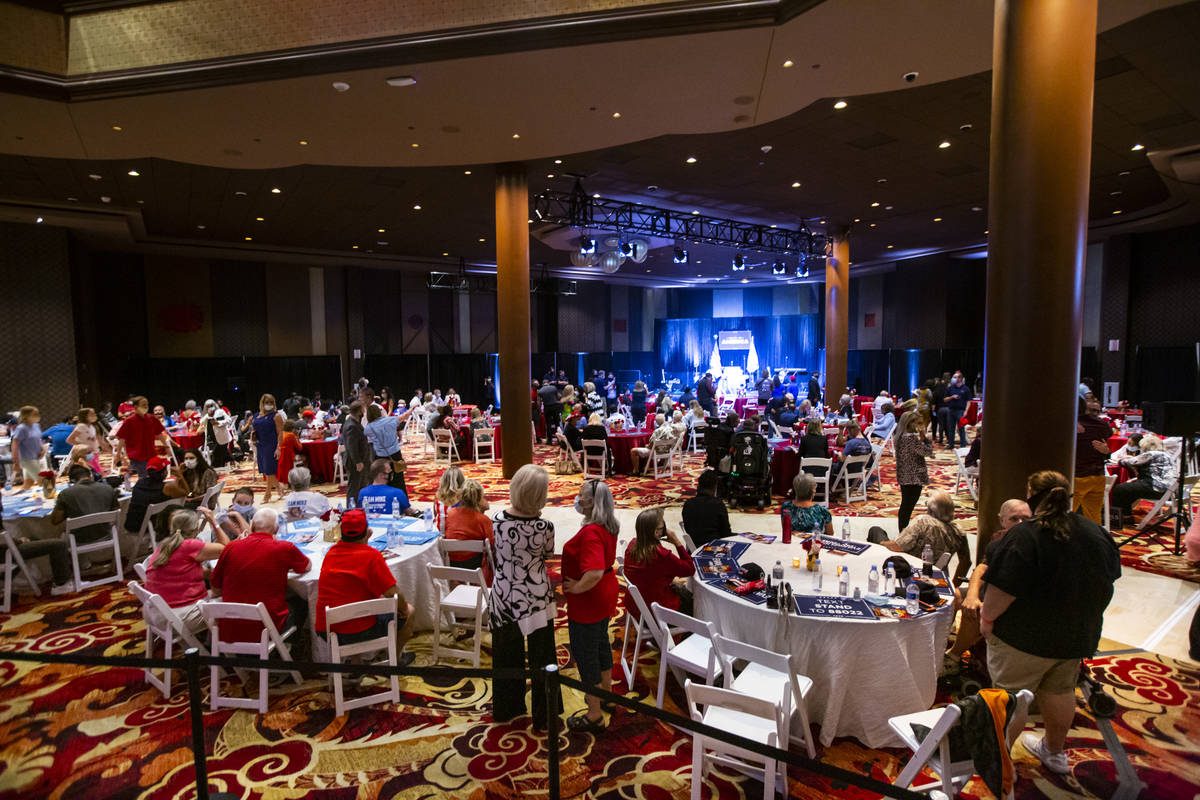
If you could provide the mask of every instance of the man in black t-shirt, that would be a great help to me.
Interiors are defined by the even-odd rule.
[[[1029,481],[1029,504],[1036,516],[1008,532],[990,556],[984,582],[989,586],[980,614],[980,631],[988,641],[988,667],[994,686],[1015,692],[1026,688],[1035,692],[1045,723],[1044,739],[1027,732],[1021,738],[1023,746],[1053,772],[1066,775],[1070,767],[1063,748],[1075,714],[1075,690],[1081,659],[1093,656],[1100,639],[1104,611],[1112,599],[1114,581],[1121,576],[1120,554],[1111,536],[1082,515],[1071,512],[1070,482],[1060,473],[1046,470],[1032,474]]]
[[[700,547],[714,540],[731,535],[728,513],[723,502],[716,497],[718,482],[718,474],[711,470],[707,470],[699,477],[696,495],[685,502],[682,508],[682,520],[684,529],[696,547]]]
[[[696,398],[698,402],[708,415],[715,415],[716,411],[714,402],[715,394],[715,389],[711,372],[706,372],[697,384],[696,393]]]

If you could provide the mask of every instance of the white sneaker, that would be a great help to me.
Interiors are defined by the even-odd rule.
[[[1046,768],[1056,774],[1064,775],[1070,772],[1069,762],[1064,752],[1052,753],[1047,749],[1044,739],[1031,732],[1021,734],[1020,742],[1029,753],[1037,757]]]
[[[76,589],[74,580],[69,580],[62,584],[52,586],[50,590],[51,596],[59,596],[76,592]]]

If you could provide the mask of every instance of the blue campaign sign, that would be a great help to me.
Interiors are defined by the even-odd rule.
[[[795,596],[796,610],[798,615],[807,617],[850,618],[875,619],[876,617],[869,604],[864,600],[856,600],[850,597],[834,596],[806,596]]]
[[[750,331],[718,331],[718,349],[746,350],[750,349],[752,338]]]
[[[869,549],[869,543],[850,540],[844,540],[826,536],[822,536],[820,540],[822,548],[832,551],[845,553],[851,555],[859,555]]]

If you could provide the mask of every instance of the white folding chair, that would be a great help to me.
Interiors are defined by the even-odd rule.
[[[872,479],[879,477],[882,457],[885,447],[881,444],[871,443],[872,454],[869,473],[867,477],[867,482],[870,483]]]
[[[722,672],[712,645],[712,637],[717,633],[714,625],[711,621],[700,620],[677,611],[666,609],[656,602],[651,605],[652,618],[660,627],[661,658],[656,705],[662,709],[667,671],[673,673],[680,684],[684,682],[684,672],[702,677],[708,685]],[[675,635],[685,634],[684,638],[676,642]]]
[[[155,640],[163,642],[163,659],[172,660],[175,642],[179,642],[183,648],[196,648],[202,655],[208,655],[207,648],[184,624],[174,609],[169,606],[161,596],[148,590],[137,581],[131,581],[126,585],[141,603],[145,629],[145,658],[153,658],[156,650]],[[171,695],[172,668],[164,668],[162,678],[157,677],[152,669],[146,668],[144,672],[145,681],[159,690],[166,699]]]
[[[439,552],[441,556],[443,564],[452,565],[451,558],[451,553],[479,553],[482,558],[481,566],[485,562],[489,568],[493,568],[491,551],[487,540],[474,540],[448,539],[443,536],[437,540]]]
[[[959,494],[961,487],[965,485],[968,491],[975,500],[978,501],[977,493],[971,476],[966,468],[964,459],[969,451],[970,447],[953,448],[957,470],[954,494]]]
[[[282,666],[265,666],[272,651],[277,652],[285,662],[292,663],[292,658],[285,640],[295,632],[295,627],[280,633],[263,603],[252,604],[211,601],[202,601],[201,609],[211,633],[211,651],[213,656],[228,655],[257,656],[265,665],[258,669],[259,675],[258,697],[236,698],[220,694],[220,669],[214,665],[210,667],[210,708],[215,711],[222,707],[251,709],[266,714],[268,698],[268,674],[271,669],[286,671],[290,673],[297,686],[304,683],[300,673]],[[222,620],[258,621],[264,627],[257,642],[223,642],[220,638],[220,625]]]
[[[142,524],[139,530],[137,547],[141,548],[142,542],[148,542],[150,553],[156,548],[158,543],[157,531],[154,526],[153,519],[168,508],[177,507],[183,508],[185,504],[184,498],[172,498],[162,502],[148,505],[146,509]]]
[[[706,421],[701,420],[693,422],[689,437],[689,448],[692,453],[698,453],[704,451],[704,441],[707,425]]]
[[[786,744],[786,732],[773,702],[732,690],[696,684],[687,679],[684,687],[691,717],[696,721],[764,745],[781,748]],[[692,745],[693,755],[691,800],[700,800],[703,795],[703,784],[710,763],[728,766],[736,770],[763,774],[763,800],[772,800],[780,788],[787,797],[786,764],[721,741],[694,733]]]
[[[1110,495],[1111,491],[1117,480],[1117,475],[1107,474],[1105,478],[1105,491],[1103,499],[1103,507],[1102,511],[1103,519],[1103,526],[1106,530],[1111,528]]]
[[[776,706],[784,724],[783,731],[790,731],[793,715],[799,718],[800,734],[789,736],[793,740],[800,740],[805,746],[809,758],[816,758],[806,704],[806,698],[813,685],[811,678],[798,673],[794,667],[792,653],[783,654],[749,645],[717,634],[713,638],[713,646],[723,670],[725,688],[769,701]],[[746,665],[735,678],[734,673],[734,661],[745,661]],[[782,741],[788,741],[786,733]]]
[[[345,486],[348,482],[345,476],[344,463],[345,451],[345,445],[339,442],[333,461],[333,469],[332,482],[339,487]]]
[[[582,469],[584,479],[594,478],[605,479],[607,472],[607,461],[608,455],[607,442],[603,440],[581,440]],[[600,453],[588,452],[593,449],[598,449]]]
[[[776,433],[782,438],[792,439],[795,435],[795,431],[792,427],[782,426],[776,426]]]
[[[65,520],[64,537],[70,552],[76,591],[110,583],[124,581],[122,561],[117,524],[120,510],[92,514]],[[116,574],[94,580],[84,581],[81,577],[79,555],[104,551],[111,552]],[[108,525],[108,534],[103,538],[90,543],[82,544],[78,542],[76,530],[94,525]]]
[[[386,664],[394,667],[399,665],[396,637],[398,622],[398,598],[394,596],[374,599],[325,608],[326,634],[330,647],[332,663],[342,664],[347,657],[387,650]],[[331,672],[330,677],[333,686],[336,716],[340,717],[350,710],[383,702],[399,703],[399,678],[395,675],[390,676],[389,689],[346,701],[344,695],[344,672]],[[390,616],[384,636],[344,645],[332,626],[353,620],[368,618],[374,622],[379,615]]]
[[[473,430],[472,434],[473,436],[474,454],[476,463],[494,463],[495,459],[494,448],[494,431],[489,428],[485,429],[481,428]],[[484,454],[486,450],[486,458]]]
[[[430,562],[427,566],[430,580],[434,587],[437,610],[435,622],[432,653],[433,661],[436,665],[443,654],[453,658],[470,659],[474,667],[479,668],[483,628],[489,609],[489,596],[481,569],[466,569],[434,565]],[[440,639],[443,617],[448,614],[454,625],[462,617],[475,619],[473,650],[465,650],[443,647]],[[443,581],[458,583],[443,596]]]
[[[38,579],[35,574],[26,563],[20,553],[10,530],[3,527],[0,531],[5,547],[3,570],[4,590],[0,613],[10,613],[13,592],[14,572],[19,572],[35,595],[41,596]]]
[[[684,430],[680,434],[670,452],[671,453],[673,469],[678,469],[681,473],[684,469],[684,459],[686,450],[685,439],[687,434]]]
[[[225,487],[226,481],[223,480],[208,489],[203,495],[199,505],[214,511],[219,500],[219,497]]]
[[[940,788],[949,797],[955,797],[975,772],[974,762],[970,759],[955,762],[951,760],[947,734],[951,727],[958,722],[961,712],[958,706],[952,703],[944,707],[889,718],[888,724],[914,754],[892,785],[909,788],[923,767],[929,767],[936,777],[935,781],[911,788],[918,791]],[[1007,741],[1010,747],[1016,736],[1024,727],[1029,705],[1034,695],[1028,690],[1022,690],[1016,694],[1016,707],[1006,731]],[[919,743],[912,725],[920,725],[930,729],[924,740]]]
[[[449,429],[439,428],[433,430],[434,446],[434,464],[452,465],[457,461],[461,461],[453,435]]]
[[[1170,510],[1173,506],[1176,494],[1176,485],[1173,481],[1171,486],[1165,491],[1163,495],[1156,500],[1150,511],[1146,514],[1138,525],[1137,530],[1141,531],[1153,524],[1158,515],[1165,509]]]
[[[857,493],[860,488],[863,502],[867,501],[867,484],[870,474],[869,463],[871,456],[865,454],[845,457],[830,489],[831,494],[835,493],[840,485],[844,491],[844,504],[849,504],[851,491]]]
[[[831,458],[802,458],[800,464],[800,471],[808,473],[815,483],[814,492],[814,501],[828,508],[830,503],[830,474],[833,462]],[[812,467],[823,470],[821,475],[811,471]],[[818,501],[818,492],[820,497]]]
[[[637,587],[626,579],[623,566],[617,571],[625,582],[628,595],[633,601],[633,609],[627,604],[625,610],[625,625],[619,662],[625,677],[627,687],[632,688],[642,643],[652,644],[662,650],[662,632]],[[631,642],[631,628],[632,630],[632,652],[627,661],[626,654]]]
[[[572,465],[581,472],[585,470],[579,458],[579,454],[573,450],[561,429],[556,431],[555,435],[555,439],[567,456]]]
[[[649,442],[650,458],[655,479],[665,476],[674,477],[674,446],[667,447],[664,442],[662,440]]]

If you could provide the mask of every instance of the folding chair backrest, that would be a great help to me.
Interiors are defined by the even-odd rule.
[[[672,634],[679,632],[685,632],[703,637],[711,641],[716,632],[715,626],[712,622],[700,619],[666,608],[656,602],[651,605],[652,618],[658,621],[668,641],[671,641]]]
[[[865,454],[849,456],[844,459],[842,473],[849,477],[865,475],[867,465],[872,455]]]
[[[65,520],[64,525],[65,532],[72,533],[80,528],[88,527],[96,525],[116,525],[120,512],[119,510],[99,512]]]
[[[278,639],[279,633],[264,604],[233,603],[216,601],[206,601],[201,604],[201,610],[212,632],[213,651],[258,655],[260,651],[260,645]],[[258,642],[233,642],[219,641],[219,625],[221,620],[244,620],[260,622],[265,627]]]
[[[699,684],[688,679],[684,684],[691,717],[698,722],[702,721],[703,713],[700,708],[717,707],[742,713],[770,721],[778,725],[778,716],[775,705],[771,701],[728,689]]]
[[[663,641],[662,636],[662,628],[658,623],[652,610],[647,606],[643,597],[637,587],[632,582],[626,581],[626,585],[629,596],[633,599],[636,610],[637,619],[644,621],[655,641],[661,645]]]
[[[812,467],[830,469],[832,466],[832,458],[827,458],[806,457],[801,459],[800,467],[801,471],[807,471],[807,469]],[[828,471],[824,475],[819,477],[828,477]]]
[[[754,646],[718,634],[712,636],[713,646],[716,651],[724,673],[724,683],[726,687],[732,686],[734,678],[733,667],[734,660],[742,660],[754,663],[776,672],[789,676],[790,681],[794,684],[796,672],[793,667],[791,653],[783,654]],[[799,686],[793,685],[793,691],[799,696]]]
[[[215,508],[215,504],[223,490],[226,482],[223,480],[206,490],[200,502],[200,506],[211,509]]]
[[[398,617],[398,598],[394,596],[373,599],[325,608],[326,633],[331,632],[332,626],[356,619],[373,618],[382,614],[391,614]]]
[[[208,652],[201,641],[184,626],[176,613],[159,594],[150,591],[137,581],[129,581],[126,586],[138,599],[142,606],[144,621],[148,627],[160,627],[164,624],[191,647],[195,647],[205,654]],[[153,619],[156,614],[157,620]]]
[[[428,567],[430,575],[433,580],[442,580],[450,582],[463,583],[484,587],[480,569],[469,569],[429,564]]]

